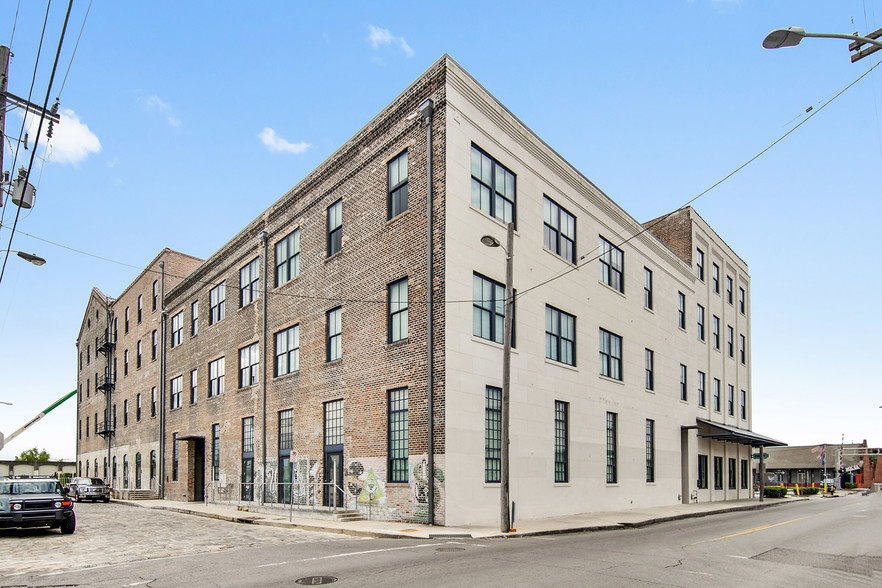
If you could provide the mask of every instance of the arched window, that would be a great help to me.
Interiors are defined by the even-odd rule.
[[[123,458],[123,488],[126,489],[128,488],[128,462],[127,455],[124,455]]]
[[[135,459],[135,489],[141,489],[141,452],[137,452]]]

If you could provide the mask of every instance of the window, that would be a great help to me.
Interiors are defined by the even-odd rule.
[[[575,339],[576,333],[574,316],[550,306],[546,305],[545,315],[546,319],[546,358],[573,366],[575,365]]]
[[[473,335],[498,343],[503,343],[503,337],[505,317],[505,287],[499,283],[476,273],[473,277]],[[511,343],[514,347],[514,316],[512,322]]]
[[[568,403],[561,401],[555,401],[555,422],[554,420],[555,432],[554,465],[554,483],[564,483],[568,482]]]
[[[733,281],[731,277],[727,275],[725,279],[726,279],[726,300],[731,306],[733,303]]]
[[[158,307],[159,287],[159,283],[155,280],[152,285],[152,311],[156,311]]]
[[[124,332],[126,335],[129,331],[129,307],[126,307],[124,313]]]
[[[746,339],[744,335],[739,335],[739,350],[740,360],[741,364],[746,365]]]
[[[701,341],[705,341],[705,334],[704,307],[700,303],[697,307],[697,317],[698,337]]]
[[[90,430],[89,417],[86,417],[86,430],[85,428],[86,433],[86,437],[88,438],[90,434]],[[80,430],[80,438],[82,438],[82,430]],[[97,422],[96,420],[96,424],[97,426]]]
[[[260,294],[259,287],[260,265],[260,259],[257,257],[240,269],[240,307],[243,307],[258,299]]]
[[[139,392],[136,397],[136,421],[140,422],[142,413],[142,408],[141,395]]]
[[[330,257],[342,250],[342,198],[328,207],[327,212],[327,256]]]
[[[139,369],[141,368],[142,360],[142,341],[138,339],[136,346],[136,368]]]
[[[705,278],[704,273],[704,253],[701,249],[697,249],[696,262],[697,276],[699,280],[704,281]]]
[[[173,410],[181,407],[182,385],[182,376],[178,376],[171,379],[170,405],[170,409]]]
[[[600,237],[600,245],[601,253],[599,258],[600,262],[600,280],[606,284],[624,294],[623,259],[623,251],[602,237]]]
[[[721,412],[721,384],[720,379],[714,378],[713,382],[714,386],[713,393],[713,410],[717,412]]]
[[[741,459],[741,489],[748,489],[748,461],[745,459]]]
[[[485,420],[485,483],[499,483],[501,478],[501,406],[502,392],[501,388],[486,386]]]
[[[222,357],[218,359],[208,363],[209,380],[208,398],[220,395],[224,392],[225,359],[226,358]]]
[[[606,412],[606,444],[607,448],[606,452],[607,456],[606,463],[606,482],[609,484],[617,483],[617,413]]]
[[[739,287],[739,310],[742,315],[744,315],[746,311],[746,294],[744,288]]]
[[[124,376],[128,375],[129,367],[129,351],[125,349],[124,354]]]
[[[324,446],[338,446],[342,447],[344,440],[343,399],[324,402],[324,432],[325,436],[324,441]]]
[[[294,372],[299,370],[299,325],[295,325],[275,334],[275,349],[274,376],[277,377]]]
[[[242,388],[256,384],[258,382],[259,360],[259,350],[258,343],[256,342],[239,350],[239,387]]]
[[[143,301],[143,295],[139,295],[138,297],[137,312],[137,321],[139,325],[142,321]]]
[[[712,263],[712,285],[714,293],[719,294],[720,290],[720,276],[719,272],[720,268],[716,263]]]
[[[214,288],[210,290],[209,297],[210,310],[209,319],[209,325],[215,324],[224,318],[225,314],[225,281]]]
[[[737,488],[737,460],[734,458],[728,458],[728,488],[733,490]]]
[[[388,342],[392,343],[408,338],[408,279],[404,278],[388,285]]]
[[[622,369],[622,337],[600,328],[600,343],[599,347],[600,361],[600,373],[604,376],[619,380],[623,380]]]
[[[654,459],[655,455],[654,448],[654,420],[650,419],[646,419],[646,427],[645,431],[646,439],[646,483],[654,483]]]
[[[128,401],[126,398],[124,401],[123,407],[124,405],[123,412],[123,422],[124,426],[128,426]]]
[[[183,311],[182,311],[173,316],[171,322],[171,347],[174,348],[182,343],[183,315]]]
[[[211,476],[213,481],[219,481],[220,477],[220,424],[212,424],[212,457]]]
[[[246,417],[242,419],[242,474],[241,500],[252,501],[254,497],[254,417]]]
[[[730,416],[734,416],[735,414],[734,386],[730,384],[727,388],[727,411]]]
[[[151,388],[151,417],[156,417],[157,407],[157,394],[156,387]]]
[[[151,359],[154,360],[157,358],[157,331],[153,329],[151,337]]]
[[[276,243],[275,248],[275,287],[278,287],[288,282],[298,276],[300,272],[300,229],[298,228]]]
[[[190,405],[197,403],[198,393],[198,377],[197,370],[193,369],[190,373]]]
[[[173,437],[172,474],[172,480],[177,482],[178,478],[179,452],[178,443],[178,433],[173,433]]]
[[[682,292],[678,292],[678,326],[682,329],[686,330],[686,300],[685,296]]]
[[[706,373],[699,371],[698,374],[698,403],[699,407],[706,407]]]
[[[123,488],[128,488],[129,480],[129,465],[127,455],[123,455]],[[88,467],[88,461],[87,463],[87,469]]]
[[[575,263],[576,220],[574,216],[545,195],[544,200],[544,248],[556,254],[570,262]]]
[[[651,310],[653,307],[653,292],[652,275],[652,271],[647,268],[644,268],[644,307]]]
[[[645,386],[646,390],[654,390],[654,352],[649,349],[645,349]]]
[[[727,325],[727,353],[729,357],[734,357],[734,330],[732,326]]]
[[[293,409],[279,411],[278,432],[278,442],[279,472],[278,476],[279,484],[278,502],[283,503],[293,504],[292,493],[293,473],[291,467],[291,452],[294,448],[293,429]]]
[[[680,397],[681,401],[688,401],[687,378],[687,368],[684,364],[680,364]]]
[[[194,336],[198,334],[198,300],[191,302],[191,335]]]
[[[406,150],[388,163],[388,219],[391,219],[403,213],[408,209],[408,152]]]
[[[516,212],[515,208],[516,194],[515,175],[478,148],[472,144],[471,159],[471,204],[486,214],[505,223],[516,223]]]
[[[408,460],[409,456],[408,435],[409,430],[408,419],[408,388],[401,388],[389,391],[388,402],[388,482],[393,483],[397,482],[408,483]]]
[[[745,390],[740,390],[740,417],[743,421],[747,419],[747,396]]]
[[[718,316],[714,315],[712,318],[712,340],[714,349],[720,350],[720,320]]]
[[[723,457],[719,456],[715,456],[713,460],[714,466],[714,489],[718,490],[723,489]]]
[[[342,310],[340,306],[327,312],[326,347],[326,360],[329,362],[337,360],[342,357],[342,322],[341,318]]]
[[[698,455],[698,474],[697,487],[700,489],[708,489],[708,455]]]

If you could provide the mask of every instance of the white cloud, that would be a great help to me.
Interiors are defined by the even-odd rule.
[[[382,45],[396,45],[405,53],[408,58],[414,56],[414,51],[408,44],[404,38],[392,35],[389,30],[377,27],[369,24],[370,33],[367,39],[374,49],[378,49]]]
[[[68,164],[77,164],[83,161],[92,153],[99,153],[102,148],[98,138],[79,118],[73,110],[63,108],[59,113],[60,122],[53,126],[53,136],[48,141],[48,160],[55,163]],[[40,118],[28,113],[26,126],[32,142],[36,134]],[[45,148],[47,144],[46,136],[48,121],[44,120],[39,144]]]
[[[273,153],[282,152],[287,152],[295,154],[300,154],[305,152],[311,145],[305,142],[292,143],[278,136],[272,128],[266,127],[258,136],[262,143]]]
[[[180,127],[182,123],[180,119],[172,115],[172,107],[155,94],[144,97],[139,97],[137,100],[145,110],[157,112],[165,117],[169,125],[176,128]]]

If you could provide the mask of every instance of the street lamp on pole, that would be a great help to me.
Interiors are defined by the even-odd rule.
[[[503,372],[502,385],[500,442],[501,446],[500,465],[500,530],[504,533],[511,532],[511,515],[509,507],[509,443],[510,421],[509,413],[510,403],[511,343],[513,304],[513,254],[514,226],[512,222],[507,224],[507,242],[504,248],[496,237],[486,235],[481,238],[481,243],[488,247],[502,247],[506,254],[506,273],[505,306],[503,341]]]
[[[0,253],[16,253],[18,257],[19,257],[37,266],[41,266],[47,263],[45,259],[35,254],[27,253],[22,251],[8,250],[2,250]]]
[[[873,38],[865,37],[854,34],[843,34],[811,33],[807,32],[801,27],[790,27],[776,29],[769,33],[763,41],[763,47],[769,49],[795,46],[799,44],[803,38],[809,37],[845,39],[874,45],[882,48],[882,42]]]

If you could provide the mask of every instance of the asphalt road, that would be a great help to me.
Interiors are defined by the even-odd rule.
[[[314,585],[322,578],[334,579],[333,586],[549,586],[553,585],[616,586],[771,586],[882,585],[882,494],[833,498],[819,498],[763,510],[738,512],[677,521],[634,529],[513,539],[435,541],[366,539],[237,524],[120,505],[83,505],[81,520],[91,521],[96,513],[102,522],[83,523],[74,536],[63,537],[55,532],[0,532],[0,586],[188,586],[292,586],[296,582]],[[103,541],[106,563],[98,563],[92,546],[81,548],[92,556],[83,561],[79,544]],[[16,562],[22,562],[22,552],[30,554],[25,570],[9,570],[10,545]],[[137,541],[132,535],[141,524],[145,526]],[[117,516],[130,520],[125,524],[109,520]]]

